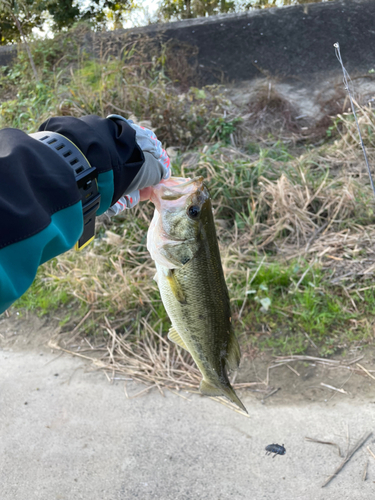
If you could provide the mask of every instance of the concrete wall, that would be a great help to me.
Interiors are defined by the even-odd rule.
[[[129,30],[120,30],[102,35],[105,39],[120,43],[125,36],[134,35],[145,35],[166,40],[175,39],[198,47],[198,68],[204,83],[214,83],[224,77],[226,81],[238,82],[248,80],[261,76],[275,76],[284,79],[296,79],[305,83],[315,76],[333,72],[338,74],[341,70],[334,53],[333,44],[339,41],[344,62],[349,72],[366,72],[375,66],[375,0],[342,0],[344,1],[258,10],[243,14],[223,15],[133,29]],[[0,50],[0,65],[8,64],[13,50],[3,46]],[[88,40],[88,48],[92,47],[92,40]]]

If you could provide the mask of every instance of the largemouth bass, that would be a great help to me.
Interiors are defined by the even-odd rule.
[[[227,368],[234,370],[238,368],[240,360],[240,349],[232,327],[229,296],[222,267],[213,216],[210,196],[201,176],[192,180],[173,178],[152,188],[151,200],[155,205],[155,212],[147,235],[147,247],[156,265],[157,272],[155,276],[164,305],[172,324],[167,338],[190,352],[203,377],[200,386],[200,392],[205,395],[214,396],[225,396],[245,412],[247,411],[231,386],[226,372]]]

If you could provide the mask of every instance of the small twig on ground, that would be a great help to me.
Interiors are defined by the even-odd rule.
[[[293,368],[288,364],[285,365],[294,373],[298,376],[300,376],[300,374]]]
[[[366,481],[367,477],[368,461],[367,459],[362,476],[362,481]]]
[[[251,387],[257,385],[265,385],[264,382],[251,382],[247,383],[239,383],[233,384],[233,388],[236,389],[242,389]],[[265,389],[264,391],[260,391],[262,392],[266,392]]]
[[[347,362],[348,366],[349,365],[356,363],[365,357],[363,356],[365,355],[360,355],[360,356],[356,358],[353,360]]]
[[[306,254],[312,243],[317,237],[327,226],[329,222],[330,221],[326,221],[321,227],[317,229],[307,243],[305,249]]]
[[[279,366],[282,366],[282,364],[277,364],[275,365],[271,365],[267,367],[267,371],[266,380],[264,383],[264,384],[267,388],[269,385],[269,381],[270,375],[269,377],[270,371],[270,370]],[[287,363],[282,363],[285,364]]]
[[[367,448],[366,448],[372,457],[375,459],[375,455],[372,451],[368,445]]]
[[[358,289],[353,290],[350,292],[360,292],[375,288],[375,285],[371,285],[373,286],[370,286]]]
[[[167,387],[168,390],[173,394],[182,398],[183,399],[184,399],[188,401],[192,401],[189,398],[184,396],[177,391],[173,391],[171,388]]]
[[[81,358],[86,359],[91,361],[95,364],[97,364],[96,361],[98,360],[94,360],[92,357],[88,356],[82,355],[80,353],[76,352],[66,349],[63,348],[57,344],[52,340],[51,339],[48,343],[48,346],[52,349],[57,349]]]
[[[294,291],[295,292],[297,292],[298,289],[300,284],[301,284],[306,275],[310,270],[312,267],[316,262],[316,260],[314,260],[304,272],[295,286]]]
[[[268,382],[269,369],[272,368],[296,361],[303,361],[308,362],[317,363],[328,366],[335,369],[340,368],[348,369],[357,373],[360,372],[358,369],[352,367],[351,365],[356,364],[364,372],[368,375],[375,380],[375,377],[371,375],[372,374],[358,363],[364,356],[362,355],[354,359],[347,361],[342,361],[317,357],[300,355],[293,355],[289,356],[277,356],[274,362],[275,364],[267,368],[267,386]]]
[[[349,451],[350,447],[350,431],[348,423],[347,425],[347,448],[345,456],[348,456]]]
[[[354,309],[358,314],[358,309],[353,298],[350,295],[347,289],[343,284],[342,287],[342,288],[345,294],[352,304]]]
[[[248,267],[247,272],[246,281],[245,296],[240,310],[238,315],[238,319],[240,319],[242,315],[247,299],[248,295],[248,288],[250,285],[249,281],[248,283],[250,270]]]
[[[334,387],[330,385],[324,383],[320,383],[320,385],[329,389],[339,392],[343,394],[349,394],[346,391],[341,388],[341,389]]]
[[[87,337],[84,337],[84,341],[88,344],[90,348],[89,351],[96,350],[97,348],[97,346],[94,347],[90,342]]]
[[[249,283],[248,281],[249,269],[247,270],[246,287],[245,293],[245,297],[240,310],[238,317],[240,319],[247,300],[248,294],[248,289],[257,275],[262,266],[265,259],[265,257],[263,257],[263,258],[255,272],[252,277]]]
[[[77,335],[74,335],[78,332],[79,335],[81,332],[79,330],[80,327],[90,315],[92,313],[92,309],[90,309],[86,314],[79,322],[76,326],[71,333],[72,337],[69,339],[69,343],[70,342],[74,341]]]
[[[344,385],[349,381],[352,376],[354,372],[355,371],[351,371],[349,377],[345,380],[343,384],[342,383],[340,389],[343,389]],[[328,401],[330,401],[335,397],[336,393],[337,392],[333,392],[331,396]]]
[[[346,464],[358,450],[358,449],[362,447],[363,445],[372,434],[372,432],[368,432],[359,440],[347,454],[345,458],[342,462],[335,470],[331,476],[322,484],[322,488],[328,485],[331,481],[333,479],[336,477]]]
[[[282,388],[277,388],[275,389],[265,396],[261,401],[262,405],[263,404],[265,400],[273,395],[281,389]]]
[[[114,376],[111,378],[111,382],[116,381],[133,381],[133,379],[132,378],[122,377],[118,377]]]
[[[238,371],[234,372],[234,373],[231,380],[231,384],[233,387],[233,383],[234,384],[238,374]]]
[[[277,356],[275,360],[275,363],[282,364],[280,363],[285,363],[295,361],[299,361],[318,362],[322,364],[331,365],[340,365],[340,361],[336,360],[329,359],[310,356],[300,355],[293,355],[289,356]]]
[[[333,446],[337,448],[339,456],[341,457],[343,456],[340,448],[339,445],[333,442],[326,441],[315,439],[316,438],[305,437],[306,440],[312,442],[314,442],[320,444],[324,444]]]
[[[375,378],[368,370],[358,363],[355,364],[360,368],[371,378],[375,380]]]
[[[128,395],[126,387],[126,384],[124,384],[124,388],[125,394],[128,400],[129,399],[134,399],[138,397],[151,389],[158,386],[156,384],[149,386],[135,394],[136,395],[130,396]]]
[[[50,360],[43,366],[46,366],[51,363],[58,359],[59,358],[65,353],[61,352],[56,356],[56,357],[51,360]]]
[[[319,350],[317,346],[310,337],[307,333],[308,332],[303,331],[305,332],[303,332],[306,337],[310,342],[313,346],[313,347],[319,351]]]

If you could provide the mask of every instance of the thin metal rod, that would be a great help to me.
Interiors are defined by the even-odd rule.
[[[342,61],[339,44],[338,42],[333,45],[335,49],[335,53],[338,60],[339,61],[343,71],[343,80],[345,88],[348,94],[351,105],[352,110],[355,120],[358,131],[360,142],[363,152],[368,172],[372,189],[375,196],[375,188],[371,173],[367,156],[360,129],[355,111],[354,102],[353,104],[352,94],[349,86],[348,79],[350,80],[350,77],[345,68]]]

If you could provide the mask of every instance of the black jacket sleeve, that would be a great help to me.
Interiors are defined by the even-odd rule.
[[[82,206],[80,196],[72,170],[59,155],[42,143],[19,130],[13,129],[2,129],[0,133],[0,313],[25,292],[32,283],[39,265],[49,259],[71,248],[80,237],[83,230]],[[51,118],[41,125],[40,130],[46,130],[60,133],[76,144],[92,165],[99,169],[98,184],[105,206],[101,206],[101,213],[121,197],[142,167],[144,160],[144,156],[135,139],[135,130],[124,120],[109,120],[94,116],[87,116],[82,118],[64,117]]]

